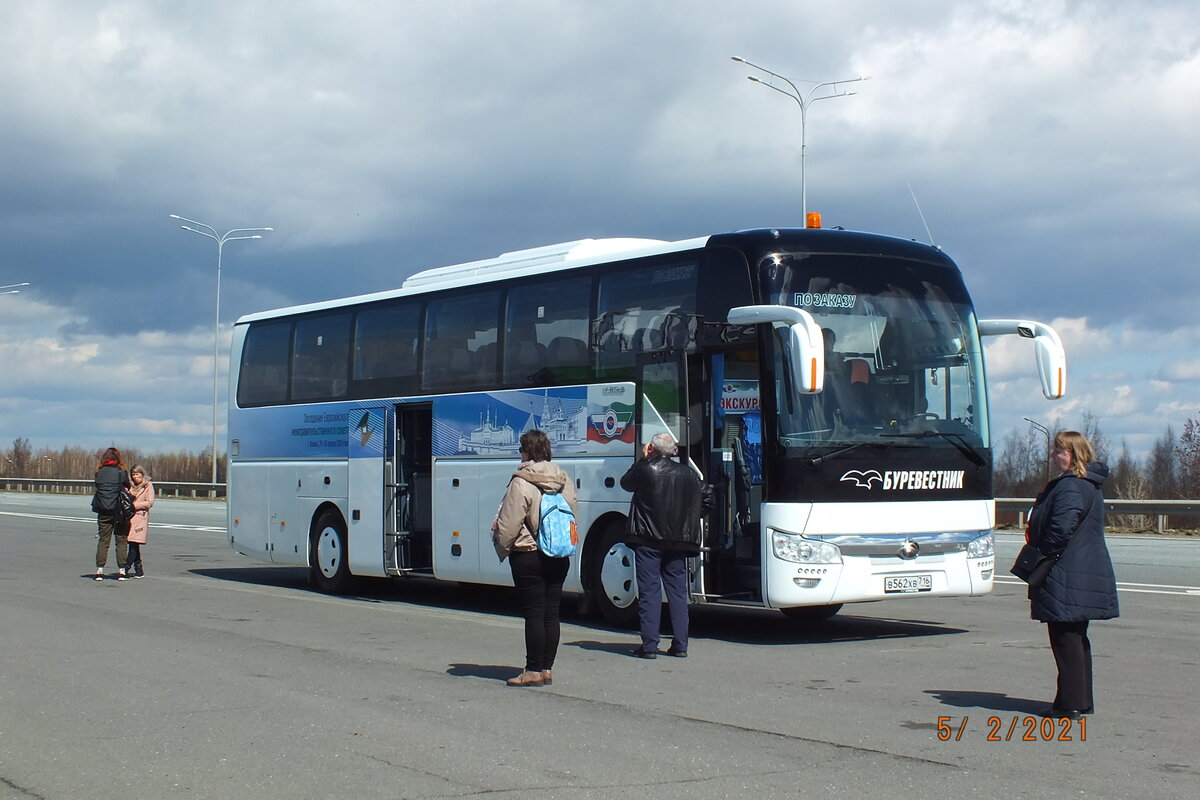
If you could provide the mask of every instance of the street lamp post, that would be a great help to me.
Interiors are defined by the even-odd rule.
[[[1033,427],[1044,435],[1046,442],[1045,450],[1046,456],[1046,476],[1048,482],[1051,475],[1050,451],[1051,449],[1051,434],[1048,428],[1027,417],[1023,418]]]
[[[839,91],[839,85],[868,80],[870,76],[861,76],[850,79],[817,83],[810,88],[807,93],[802,93],[791,80],[772,71],[734,55],[731,60],[746,65],[785,82],[791,91],[782,89],[767,81],[762,80],[754,76],[747,76],[748,80],[762,85],[793,99],[799,106],[801,114],[801,172],[802,194],[802,213],[807,225],[807,205],[805,168],[806,146],[806,118],[808,107],[816,101],[854,95],[857,92]],[[815,96],[818,90],[828,88],[831,93]]]
[[[213,239],[217,244],[217,253],[213,365],[213,406],[212,429],[212,466],[211,481],[214,486],[217,482],[217,465],[218,453],[217,440],[218,388],[218,355],[219,337],[221,268],[223,247],[226,242],[247,239],[262,239],[261,235],[231,235],[250,233],[257,231],[274,231],[271,227],[232,229],[220,236],[211,226],[171,213],[170,218],[188,223],[204,230],[184,225],[179,226],[184,230]]]
[[[24,287],[30,285],[28,282],[19,283],[0,286],[0,295],[7,295],[20,293],[19,287]]]

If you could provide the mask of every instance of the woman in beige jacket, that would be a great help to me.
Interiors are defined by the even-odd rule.
[[[126,572],[136,578],[145,577],[141,557],[141,545],[147,543],[149,509],[154,505],[155,491],[142,466],[136,464],[130,471],[132,486],[130,490],[133,496],[134,516],[129,520],[128,549]]]
[[[521,674],[507,681],[510,686],[542,686],[552,683],[552,669],[560,638],[560,604],[562,588],[569,568],[570,557],[553,558],[541,552],[536,543],[542,495],[562,493],[577,517],[576,499],[573,483],[565,472],[551,461],[551,448],[547,435],[539,430],[529,430],[520,437],[522,465],[511,477],[494,526],[494,544],[501,561],[508,558],[524,621],[526,652],[525,667]]]

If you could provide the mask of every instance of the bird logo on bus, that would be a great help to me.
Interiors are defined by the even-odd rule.
[[[861,488],[872,489],[872,482],[877,481],[881,484],[885,483],[883,477],[877,470],[860,471],[858,470],[850,470],[843,474],[839,481],[843,482],[852,481],[856,487]]]

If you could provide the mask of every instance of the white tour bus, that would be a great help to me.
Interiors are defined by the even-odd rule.
[[[630,239],[577,241],[417,273],[394,291],[249,315],[237,321],[232,342],[228,485],[229,541],[242,554],[273,563],[306,566],[317,589],[344,591],[351,576],[419,576],[511,586],[509,568],[496,559],[490,527],[517,458],[518,438],[533,427],[549,434],[555,461],[576,481],[582,539],[566,584],[615,623],[636,615],[633,555],[623,543],[630,497],[618,484],[642,442],[663,429],[680,441],[680,457],[716,489],[718,505],[704,520],[703,552],[690,564],[693,601],[772,608],[800,618],[826,618],[846,603],[900,597],[986,594],[994,585],[992,457],[981,335],[1014,334],[1031,339],[1046,398],[1063,396],[1066,360],[1056,333],[1044,324],[1020,320],[977,320],[958,267],[937,248],[908,240],[840,230],[752,230],[676,242]]]

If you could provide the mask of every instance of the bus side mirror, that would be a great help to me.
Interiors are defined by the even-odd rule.
[[[735,325],[749,325],[765,323],[782,323],[788,327],[783,337],[789,366],[798,391],[803,394],[813,394],[822,392],[825,372],[823,335],[820,327],[808,312],[791,306],[771,305],[756,305],[731,308],[727,317],[728,322]]]
[[[1023,320],[1003,319],[977,321],[980,336],[1013,334],[1034,340],[1035,355],[1043,393],[1047,399],[1053,400],[1063,398],[1066,390],[1066,359],[1065,350],[1055,330],[1044,323]]]

